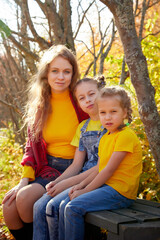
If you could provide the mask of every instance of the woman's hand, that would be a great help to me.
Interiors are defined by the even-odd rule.
[[[7,192],[2,202],[2,204],[6,203],[8,200],[8,205],[10,205],[14,199],[15,199],[17,194],[20,189],[27,185],[28,185],[29,178],[28,180],[28,178],[25,178],[21,179],[20,183],[10,190],[8,191],[10,192]]]

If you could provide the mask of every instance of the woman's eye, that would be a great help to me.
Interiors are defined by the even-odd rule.
[[[53,69],[52,72],[57,72],[57,70],[55,69]]]
[[[65,72],[66,74],[70,74],[71,72],[67,70]]]

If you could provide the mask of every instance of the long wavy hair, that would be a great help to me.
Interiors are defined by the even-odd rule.
[[[57,57],[61,57],[69,61],[73,68],[73,73],[71,81],[69,88],[71,92],[79,76],[79,71],[77,61],[75,56],[72,51],[63,45],[55,45],[51,47],[44,53],[44,54],[39,64],[37,73],[32,77],[29,83],[28,94],[28,101],[25,108],[25,122],[29,127],[30,133],[30,137],[32,137],[32,140],[38,140],[43,128],[49,113],[51,112],[51,106],[50,102],[51,96],[51,88],[49,84],[48,83],[48,71],[50,63]]]

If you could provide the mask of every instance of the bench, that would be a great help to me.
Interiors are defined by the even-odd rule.
[[[111,210],[107,211],[108,210],[87,213],[85,217],[85,223],[93,225],[107,230],[107,240],[160,240],[160,203],[148,201],[147,200],[137,199],[133,205],[128,208],[115,210]],[[87,239],[103,239],[94,236]],[[90,230],[90,234],[95,235],[93,228]]]

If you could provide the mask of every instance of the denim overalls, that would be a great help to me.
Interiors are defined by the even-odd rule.
[[[85,163],[84,164],[82,171],[85,171],[96,165],[98,160],[98,147],[101,135],[101,131],[87,131],[87,127],[90,121],[90,117],[85,123],[81,129],[81,132],[79,144],[79,150],[82,151],[86,150],[87,154],[87,159]],[[102,129],[103,131],[103,127],[101,127]]]

